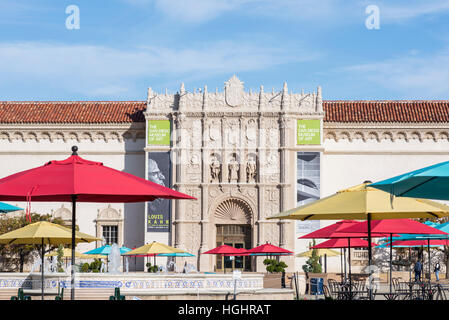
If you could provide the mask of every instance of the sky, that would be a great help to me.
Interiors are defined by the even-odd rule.
[[[449,0],[387,0],[383,1],[333,0],[54,0],[0,0],[0,100],[42,100],[46,101],[101,100],[146,100],[147,87],[152,87],[153,91],[174,93],[178,91],[182,82],[189,92],[206,85],[209,91],[223,90],[225,81],[234,75],[244,82],[245,89],[256,91],[263,85],[265,91],[280,91],[285,81],[292,92],[311,92],[321,85],[324,100],[413,100],[417,99],[446,100],[449,92]]]

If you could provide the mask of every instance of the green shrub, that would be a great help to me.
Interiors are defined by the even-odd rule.
[[[81,267],[81,272],[89,272],[89,265],[88,263],[84,263]]]
[[[94,260],[89,266],[89,270],[90,272],[94,272],[96,273],[100,272],[101,266],[102,263],[100,259],[94,259]]]
[[[147,269],[148,272],[152,273],[156,273],[158,270],[158,266],[156,265],[152,266],[151,263],[148,262],[146,265]]]
[[[63,249],[64,249],[63,245],[60,244],[58,247],[57,252],[57,272],[64,272],[63,265]]]
[[[314,249],[313,248],[311,257],[306,261],[306,264],[302,266],[302,269],[307,273],[322,273],[322,267],[320,263],[319,262],[319,257],[316,249]],[[316,246],[315,245],[315,240],[313,240],[313,244],[311,246],[309,243],[310,247]]]
[[[267,266],[266,269],[268,272],[273,273],[285,272],[285,268],[289,267],[282,261],[278,261],[275,259],[266,259],[262,262]]]

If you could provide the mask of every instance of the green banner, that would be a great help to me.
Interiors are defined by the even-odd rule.
[[[320,120],[297,120],[297,145],[321,145],[321,139]]]
[[[148,145],[163,145],[170,146],[170,120],[148,120],[147,125],[147,129],[148,137],[147,141]]]

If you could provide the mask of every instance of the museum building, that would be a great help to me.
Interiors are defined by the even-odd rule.
[[[147,101],[0,101],[0,177],[41,165],[49,161],[67,158],[73,145],[78,146],[80,156],[145,178],[195,197],[198,200],[157,200],[149,203],[113,204],[80,203],[77,212],[77,222],[81,231],[104,238],[107,243],[116,243],[132,248],[154,240],[167,243],[192,253],[196,257],[176,259],[196,265],[200,271],[218,271],[235,268],[247,271],[264,271],[263,257],[221,257],[202,253],[222,244],[245,248],[251,248],[268,242],[298,253],[307,250],[310,241],[297,239],[302,235],[331,223],[333,221],[314,221],[266,220],[270,216],[368,180],[375,181],[449,159],[449,101],[323,101],[320,87],[311,93],[289,91],[286,83],[281,91],[245,90],[243,82],[234,76],[225,83],[224,90],[210,92],[206,87],[190,92],[182,85],[177,93],[157,93],[148,88]],[[32,212],[53,214],[71,224],[71,204],[31,202]],[[366,250],[353,250],[351,257],[354,267],[363,266],[367,259]],[[301,270],[304,258],[282,257],[291,270]],[[340,259],[329,259],[328,271],[338,271]],[[142,260],[130,261],[130,269],[144,270]],[[77,249],[82,252],[102,244],[80,244]],[[16,205],[25,208],[25,202]]]

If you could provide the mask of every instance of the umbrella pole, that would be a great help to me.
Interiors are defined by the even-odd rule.
[[[75,245],[76,247],[75,240],[75,234],[76,214],[76,202],[77,196],[75,195],[71,195],[72,201],[72,240],[71,249],[72,253],[71,258],[71,300],[75,300]]]
[[[411,253],[411,247],[409,247],[409,260],[410,264],[409,269],[409,282],[413,281],[412,280],[411,273],[411,264],[412,260]]]
[[[340,258],[341,270],[341,281],[343,284],[343,250],[344,249],[340,248],[340,254],[341,260]]]
[[[345,282],[347,281],[346,262],[346,248],[343,248],[344,260],[344,278]]]
[[[368,213],[367,221],[368,233],[368,249],[369,247],[368,254],[368,261],[369,275],[371,281],[371,267],[372,259],[371,234],[371,213]],[[369,300],[372,300],[372,296],[371,285],[368,290]]]
[[[390,233],[390,295],[392,291],[392,284],[393,268],[392,264],[393,256],[393,235],[394,234]]]
[[[351,275],[352,277],[351,270],[351,249],[350,238],[348,238],[348,261],[349,279],[349,287],[350,299],[352,299],[352,282]]]
[[[42,256],[41,273],[41,299],[44,300],[44,238],[42,238],[42,242],[41,249]]]
[[[325,253],[324,258],[325,272],[326,274],[327,272],[327,256]]]
[[[430,290],[431,278],[431,265],[430,248],[430,238],[427,239],[428,249],[428,259],[429,275],[429,281],[428,279],[429,284],[429,288]]]

